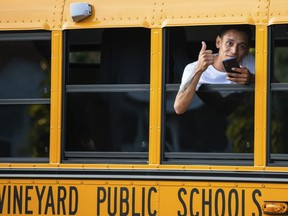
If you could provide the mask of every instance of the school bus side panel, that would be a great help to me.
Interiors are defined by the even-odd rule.
[[[5,215],[84,215],[88,216],[103,215],[214,215],[261,215],[262,204],[268,200],[288,200],[288,188],[287,184],[273,184],[229,182],[213,182],[197,181],[193,182],[157,181],[99,180],[56,180],[50,179],[42,180],[6,180],[4,179],[0,181],[0,214]]]
[[[156,28],[169,26],[188,25],[200,25],[232,23],[240,24],[241,23],[253,24],[258,23],[267,23],[267,18],[269,6],[269,1],[254,1],[249,0],[237,1],[237,9],[235,6],[236,1],[226,1],[228,0],[214,1],[207,0],[199,1],[188,1],[182,0],[178,1],[174,0],[156,1],[130,1],[126,0],[122,1],[112,0],[108,1],[102,0],[97,1],[89,0],[84,2],[92,5],[92,15],[84,20],[74,23],[71,17],[70,10],[70,5],[76,2],[75,0],[67,0],[65,4],[63,15],[63,29],[80,28],[107,27],[119,27],[140,26],[150,28]],[[249,4],[249,11],[247,8]]]
[[[43,29],[47,30],[54,29],[61,29],[62,17],[62,13],[63,9],[64,1],[56,0],[46,1],[48,0],[24,0],[26,1],[18,0],[12,0],[14,1],[6,0],[1,0],[0,15],[0,30],[22,30],[27,29],[31,30],[36,29]]]

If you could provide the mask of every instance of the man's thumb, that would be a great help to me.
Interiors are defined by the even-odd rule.
[[[202,40],[202,45],[201,52],[205,51],[207,47],[206,43],[203,41]]]

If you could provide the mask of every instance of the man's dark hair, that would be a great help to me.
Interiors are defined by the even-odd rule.
[[[224,25],[221,29],[219,35],[221,38],[225,35],[227,31],[231,30],[235,30],[240,32],[244,32],[248,37],[248,42],[250,46],[252,38],[252,33],[251,26],[249,25]]]

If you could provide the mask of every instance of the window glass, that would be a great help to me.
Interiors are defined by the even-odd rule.
[[[288,123],[287,119],[288,119],[287,113],[288,107],[286,102],[288,98],[288,76],[287,74],[288,68],[287,64],[288,60],[288,25],[277,25],[269,27],[270,35],[270,50],[269,55],[270,61],[270,86],[271,92],[268,98],[269,102],[268,111],[269,109],[268,122],[268,128],[270,153],[270,162],[280,162],[287,161],[287,157],[288,149],[287,147],[288,137],[286,130]]]
[[[50,34],[41,32],[33,33],[17,32],[19,33],[4,33],[0,34],[0,46],[1,48],[0,69],[0,136],[1,160],[7,161],[7,158],[37,157],[38,158],[46,157],[48,160],[49,151],[50,117],[50,62],[51,50]]]
[[[111,158],[139,158],[135,152],[143,153],[145,161],[147,161],[148,142],[149,108],[150,57],[150,30],[141,28],[128,28],[126,29],[106,29],[72,30],[66,32],[66,44],[68,48],[67,58],[65,73],[66,92],[65,101],[65,151],[66,159],[73,158],[83,158],[88,150],[95,159],[102,157],[105,152],[117,152],[121,153]]]
[[[198,26],[196,27],[185,27],[169,28],[165,29],[165,38],[167,42],[165,46],[166,51],[165,62],[165,78],[164,115],[163,122],[165,130],[162,136],[164,151],[164,161],[169,162],[196,163],[224,163],[235,162],[239,164],[243,163],[252,163],[254,147],[254,82],[248,85],[226,84],[202,84],[198,90],[188,108],[184,114],[177,115],[173,107],[176,95],[178,91],[184,69],[186,65],[197,60],[199,52],[201,48],[201,42],[205,41],[208,49],[212,50],[215,55],[218,53],[215,43],[216,38],[222,26]],[[252,39],[252,48],[254,48],[254,36]],[[253,56],[253,49],[250,49],[250,55]],[[252,34],[254,34],[253,27],[251,27]],[[195,160],[189,162],[187,159]],[[212,162],[211,158],[216,158]]]

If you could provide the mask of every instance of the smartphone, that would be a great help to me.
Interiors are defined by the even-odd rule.
[[[240,65],[236,58],[237,57],[231,57],[233,58],[229,58],[223,61],[222,62],[225,68],[226,72],[239,73],[235,71],[232,71],[232,67],[239,68],[240,68]]]

